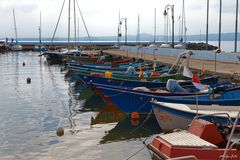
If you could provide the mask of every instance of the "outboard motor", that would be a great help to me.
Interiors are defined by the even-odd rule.
[[[178,82],[174,79],[170,79],[167,81],[166,88],[167,90],[172,93],[189,93],[187,90],[180,86]]]

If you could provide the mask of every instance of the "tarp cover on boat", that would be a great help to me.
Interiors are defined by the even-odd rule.
[[[167,90],[172,93],[189,93],[186,89],[182,88],[177,81],[173,79],[169,79],[167,82],[166,87]]]

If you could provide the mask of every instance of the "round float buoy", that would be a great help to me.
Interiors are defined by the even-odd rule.
[[[131,119],[139,119],[140,117],[139,113],[137,112],[132,112],[131,115]]]
[[[27,79],[27,84],[30,84],[31,82],[31,78],[29,76]]]
[[[64,134],[64,129],[61,127],[59,127],[56,131],[57,136],[63,136]]]
[[[23,62],[22,65],[25,66],[25,62]]]

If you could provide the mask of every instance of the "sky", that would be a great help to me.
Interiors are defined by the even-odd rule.
[[[91,36],[113,36],[117,35],[117,30],[119,13],[119,9],[121,18],[127,18],[127,22],[128,34],[135,35],[137,32],[138,14],[140,18],[140,32],[143,33],[154,34],[154,8],[156,8],[156,21],[157,35],[164,35],[164,17],[163,15],[164,9],[167,4],[174,5],[175,29],[175,34],[179,34],[179,24],[178,17],[181,16],[182,8],[182,0],[100,0],[77,0],[88,30]],[[42,37],[52,37],[59,15],[63,1],[64,0],[0,0],[0,17],[1,21],[0,26],[0,37],[14,37],[14,23],[12,11],[14,7],[16,18],[18,37],[22,38],[29,37],[38,37],[39,17],[41,10],[42,18]],[[185,0],[185,8],[187,35],[206,34],[206,5],[207,0]],[[236,0],[222,0],[223,4],[222,19],[222,33],[235,32]],[[210,2],[209,33],[218,33],[219,15],[219,0],[209,0]],[[58,37],[67,37],[67,28],[68,0],[66,0],[63,12],[56,35]],[[79,36],[87,36],[77,7],[76,10],[76,14],[79,20]],[[71,26],[73,26],[73,8],[71,11]],[[124,32],[124,27],[122,27],[122,32]],[[240,29],[238,26],[238,33]]]

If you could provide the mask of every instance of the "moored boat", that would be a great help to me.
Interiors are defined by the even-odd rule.
[[[208,105],[215,104],[229,106],[239,106],[240,102],[240,86],[226,86],[226,88],[222,86],[215,87],[215,89],[210,92],[207,90],[200,93],[198,91],[192,92],[182,92],[182,89],[178,90],[172,90],[176,92],[173,92],[161,89],[153,91],[143,88],[129,89],[128,87],[114,86],[106,85],[92,84],[97,92],[100,92],[104,99],[116,104],[122,111],[127,113],[131,113],[136,111],[140,113],[148,113],[153,109],[150,102],[152,98],[156,99],[157,101],[166,102],[178,103],[189,104],[196,104],[196,99],[198,100],[198,104],[204,105]]]
[[[209,121],[212,119],[219,122],[224,123],[226,124],[231,118],[234,122],[234,120],[238,112],[236,111],[240,110],[240,106],[230,106],[208,105],[189,105],[172,103],[158,102],[153,100],[151,103],[152,103],[153,111],[160,127],[165,131],[171,131],[177,128],[182,129],[187,129],[189,125],[194,117],[203,117],[202,119],[208,120]],[[240,123],[239,121],[238,124]]]
[[[239,126],[235,125],[239,117],[239,111],[238,113],[235,122],[231,122],[229,126],[218,123],[211,122],[201,119],[196,119],[192,121],[188,130],[177,130],[171,133],[159,135],[154,138],[151,143],[146,146],[152,151],[154,159],[171,159],[169,158],[178,159],[191,159],[204,160],[208,159],[215,160],[223,160],[236,159],[236,160],[240,158],[240,149],[239,151],[240,144],[238,140],[233,138],[235,133],[239,134]]]

